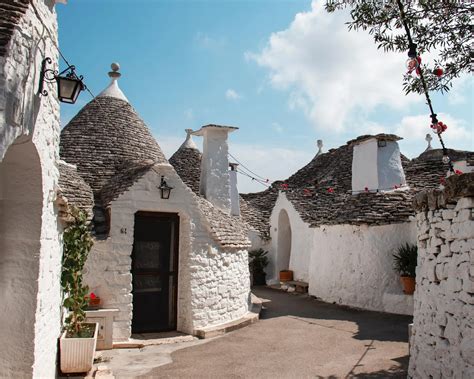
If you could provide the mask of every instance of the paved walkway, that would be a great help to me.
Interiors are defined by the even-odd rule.
[[[290,294],[266,288],[256,288],[256,295],[269,301],[265,302],[260,321],[250,326],[211,340],[200,340],[171,345],[145,347],[141,349],[113,350],[111,362],[106,363],[117,377],[203,378],[405,378],[408,359],[407,326],[412,318],[373,312],[359,311],[320,302],[307,296]]]

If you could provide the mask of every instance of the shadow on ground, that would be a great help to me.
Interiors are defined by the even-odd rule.
[[[287,316],[301,319],[301,321],[317,324],[323,320],[335,320],[352,322],[358,325],[358,331],[352,338],[363,340],[369,340],[403,342],[408,342],[408,324],[412,322],[412,316],[408,316],[361,310],[351,308],[343,306],[326,303],[309,296],[294,293],[290,296],[286,292],[265,287],[254,287],[252,290],[256,295],[266,300],[263,305],[263,309],[261,315],[261,319],[269,319],[277,317]]]

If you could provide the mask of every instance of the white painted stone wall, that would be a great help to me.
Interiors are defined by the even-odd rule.
[[[0,237],[1,255],[7,259],[9,265],[21,262],[23,252],[29,252],[28,262],[18,271],[9,271],[11,276],[1,284],[2,296],[16,296],[27,298],[32,315],[27,324],[20,324],[29,308],[23,309],[19,312],[11,312],[4,306],[0,312],[0,327],[10,330],[1,333],[4,338],[0,352],[0,372],[6,377],[32,376],[37,377],[55,377],[56,370],[57,339],[60,333],[60,296],[61,231],[58,225],[54,203],[59,173],[57,169],[60,124],[59,119],[59,107],[55,87],[51,84],[45,88],[51,93],[48,97],[41,97],[37,95],[42,58],[49,56],[57,65],[58,53],[54,45],[57,44],[57,22],[52,0],[34,0],[17,26],[8,47],[7,55],[0,57],[0,161],[11,151],[15,155],[15,150],[31,144],[33,157],[38,160],[38,165],[26,163],[32,171],[28,174],[29,182],[24,175],[17,183],[12,181],[13,176],[2,177],[2,211],[0,215]],[[25,227],[36,216],[40,221],[34,232],[30,235]],[[26,165],[18,160],[28,160],[28,156],[12,156],[13,161],[9,163],[18,168]],[[34,198],[34,184],[39,179],[41,196]],[[30,272],[33,284],[24,287],[21,283]],[[27,191],[31,196],[26,195],[22,198],[13,194],[12,189],[19,195]],[[15,200],[15,211],[7,209],[14,203],[9,200]],[[17,235],[14,239],[12,234],[16,228]]]
[[[114,323],[114,340],[125,340],[130,337],[133,307],[132,300],[131,254],[133,246],[134,216],[137,211],[167,212],[178,213],[180,218],[178,294],[178,330],[190,334],[200,328],[217,325],[240,318],[249,311],[249,303],[250,285],[248,267],[248,255],[246,250],[223,249],[211,238],[207,223],[198,209],[194,194],[181,180],[171,166],[166,164],[157,166],[134,184],[130,189],[111,204],[111,236],[105,241],[96,241],[87,262],[85,280],[92,290],[102,298],[104,307],[111,308],[118,308],[120,312]],[[161,199],[158,188],[161,174],[165,176],[168,184],[174,188],[168,200]]]
[[[474,378],[474,221],[472,215],[474,204],[474,198],[463,197],[456,203],[447,205],[444,209],[427,210],[417,213],[418,243],[417,288],[415,294],[414,324],[411,342],[409,374],[412,378]]]
[[[312,229],[301,218],[284,193],[280,193],[271,216],[272,247],[270,256],[273,282],[277,282],[278,252],[278,232],[277,228],[279,212],[283,209],[288,213],[292,232],[292,245],[290,261],[290,269],[294,271],[295,279],[309,282],[309,293],[325,301],[372,310],[403,314],[413,314],[413,297],[403,293],[398,274],[393,270],[393,255],[396,249],[406,242],[415,243],[416,239],[415,221],[404,223],[380,226],[356,225],[325,225]]]

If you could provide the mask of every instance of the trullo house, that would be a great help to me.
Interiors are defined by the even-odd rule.
[[[202,135],[204,148],[200,171],[194,173],[200,184],[200,193],[193,192],[195,184],[182,180],[164,156],[157,142],[119,87],[117,81],[120,76],[118,65],[112,64],[111,84],[77,114],[61,132],[60,154],[68,171],[67,176],[75,175],[74,168],[85,183],[69,179],[78,189],[70,191],[87,206],[85,184],[91,187],[93,198],[93,228],[95,243],[87,262],[85,279],[90,288],[102,298],[104,308],[118,308],[120,312],[114,321],[113,330],[114,341],[125,340],[135,333],[175,330],[195,334],[214,326],[238,320],[249,312],[250,292],[247,249],[250,245],[245,224],[231,214],[230,177],[228,170],[228,134],[238,128],[214,125],[204,126],[194,134]],[[181,149],[193,148],[190,136]]]

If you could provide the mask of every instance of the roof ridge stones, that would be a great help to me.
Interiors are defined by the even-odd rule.
[[[437,148],[424,153],[417,158],[410,160],[403,156],[401,157],[409,190],[395,190],[387,192],[351,194],[352,158],[354,144],[373,138],[396,141],[400,138],[396,135],[380,134],[375,136],[367,135],[358,137],[337,148],[315,156],[309,163],[285,180],[274,182],[270,188],[258,193],[240,195],[246,201],[241,211],[245,221],[265,239],[269,237],[270,216],[280,189],[284,192],[303,220],[311,226],[342,224],[358,224],[380,225],[392,223],[405,222],[414,214],[412,200],[415,194],[422,190],[439,187],[440,179],[445,177],[449,166],[441,161],[442,151]],[[449,154],[453,160],[467,159],[469,165],[474,165],[474,152],[449,150]],[[288,184],[288,189],[278,187],[283,183]]]

